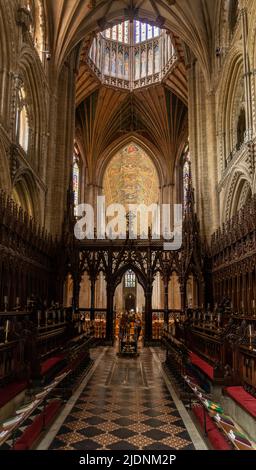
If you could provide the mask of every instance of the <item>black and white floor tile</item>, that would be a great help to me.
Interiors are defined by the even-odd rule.
[[[115,348],[109,348],[96,370],[51,444],[49,449],[58,450],[173,450],[193,450],[194,446],[162,376],[155,366],[150,349],[142,349],[138,358],[117,358]]]

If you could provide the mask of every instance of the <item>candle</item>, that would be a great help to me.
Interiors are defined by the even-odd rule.
[[[253,310],[255,307],[255,300],[253,298],[252,303]]]
[[[16,306],[18,307],[20,303],[20,299],[18,296],[16,299]]]
[[[252,336],[252,326],[250,323],[249,328],[249,335],[251,339]]]

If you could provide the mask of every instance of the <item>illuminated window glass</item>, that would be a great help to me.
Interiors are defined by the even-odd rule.
[[[130,86],[135,88],[146,85],[145,77],[155,74],[160,74],[154,77],[155,82],[162,80],[161,72],[166,75],[166,70],[165,66],[170,58],[170,53],[174,54],[175,50],[172,45],[171,40],[167,35],[166,31],[160,28],[138,20],[131,21],[126,20],[105,30],[97,35],[97,40],[94,40],[90,51],[90,58],[102,74],[102,78],[104,82],[108,81],[108,76],[122,79],[122,81],[111,80],[111,85],[128,88],[130,80]]]
[[[147,38],[147,27],[146,23],[142,23],[141,26],[141,41],[145,41]]]
[[[183,187],[184,195],[183,199],[184,211],[185,213],[188,207],[188,204],[189,188],[191,176],[191,166],[190,155],[188,146],[187,145],[184,151],[183,164]]]
[[[127,43],[129,42],[129,21],[126,21],[124,24],[124,42]]]
[[[118,40],[119,42],[123,42],[123,24],[124,23],[118,25]]]
[[[112,39],[115,40],[117,39],[117,26],[114,26],[112,29]]]
[[[75,151],[73,159],[73,187],[74,199],[75,215],[76,213],[77,207],[79,203],[79,182],[80,176],[79,161],[79,157]]]
[[[153,33],[154,37],[156,37],[160,35],[160,29],[158,27],[154,27],[154,35]]]
[[[136,43],[139,43],[141,39],[140,37],[141,29],[141,25],[139,21],[136,21],[135,24],[135,39]]]
[[[29,143],[29,126],[28,113],[26,96],[25,91],[23,87],[21,87],[18,93],[18,97],[16,117],[16,133],[17,139],[19,144],[23,149],[26,153],[28,151]]]
[[[148,39],[152,39],[153,35],[153,27],[150,25],[148,25]]]
[[[125,275],[125,287],[128,288],[135,288],[136,286],[136,277],[133,271],[131,270],[129,270]]]

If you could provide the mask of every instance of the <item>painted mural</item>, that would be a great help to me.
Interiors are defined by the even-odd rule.
[[[136,144],[131,143],[114,156],[107,168],[104,178],[103,187],[107,205],[114,203],[120,203],[126,206],[129,204],[144,204],[149,205],[153,203],[157,203],[159,199],[159,182],[156,169],[150,157],[140,148]]]

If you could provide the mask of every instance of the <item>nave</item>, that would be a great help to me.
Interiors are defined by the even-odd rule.
[[[160,450],[191,450],[207,448],[182,404],[178,402],[179,412],[175,402],[162,373],[158,353],[162,354],[160,348],[152,352],[150,348],[142,348],[139,358],[118,358],[114,347],[105,348],[101,347],[94,351],[94,357],[96,361],[96,367],[87,385],[79,388],[79,395],[76,401],[72,397],[73,407],[65,418],[66,408],[48,433],[44,441],[39,445],[39,449],[63,450]],[[52,440],[55,433],[56,437]]]

